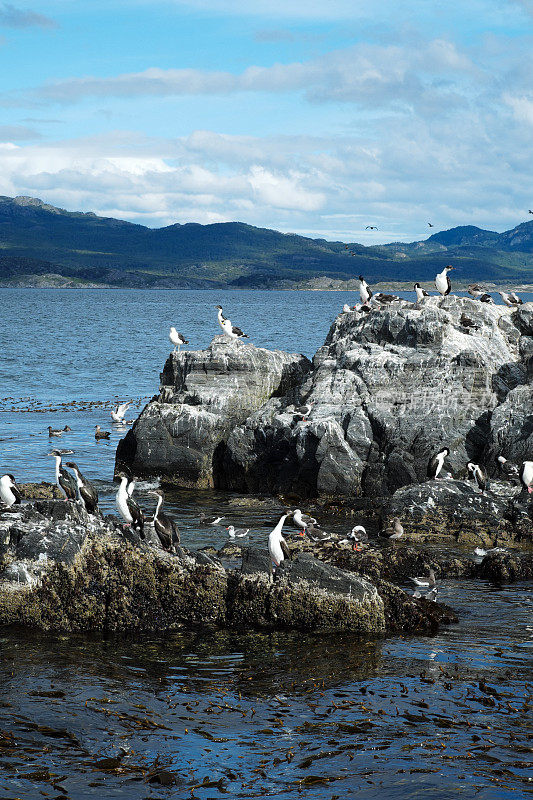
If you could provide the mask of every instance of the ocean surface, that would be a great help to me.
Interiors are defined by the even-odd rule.
[[[531,790],[531,714],[533,605],[530,585],[492,586],[485,582],[441,581],[439,598],[454,608],[461,622],[432,637],[397,637],[376,641],[347,636],[331,637],[187,632],[176,636],[117,639],[47,635],[0,629],[0,800],[55,798],[203,798],[235,797],[396,799],[476,797],[482,800],[525,797]],[[354,292],[66,290],[0,289],[0,473],[13,472],[19,482],[53,480],[52,445],[73,451],[71,457],[99,487],[104,512],[112,511],[116,486],[112,481],[115,448],[127,430],[111,424],[110,409],[117,401],[133,401],[126,418],[133,419],[159,387],[159,375],[169,351],[168,330],[173,323],[195,349],[206,347],[218,331],[215,304],[258,345],[314,355],[344,303],[354,304],[359,299]],[[185,547],[223,546],[227,524],[250,527],[252,542],[263,542],[280,512],[276,499],[253,500],[229,494],[189,491],[170,494],[167,509],[176,517]],[[223,525],[207,529],[198,522],[200,511],[223,513]],[[319,522],[338,533],[352,526],[325,514]],[[148,512],[154,504],[142,482],[137,495]],[[111,431],[111,441],[94,441],[95,424]],[[47,426],[73,429],[49,441]]]

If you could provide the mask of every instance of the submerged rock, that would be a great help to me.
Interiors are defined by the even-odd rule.
[[[170,353],[162,373],[160,393],[147,405],[117,450],[117,470],[125,466],[138,475],[161,475],[165,481],[184,487],[208,488],[217,485],[226,442],[234,427],[243,423],[248,416],[273,396],[285,395],[301,383],[311,366],[309,360],[301,355],[268,350],[230,340],[225,335],[215,336],[207,350]]]

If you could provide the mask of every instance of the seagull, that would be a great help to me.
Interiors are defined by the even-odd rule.
[[[523,304],[523,301],[513,292],[506,293],[499,291],[498,293],[501,297],[503,301],[506,306],[512,308]]]
[[[509,461],[501,455],[497,457],[499,471],[504,474],[508,478],[512,478],[519,479],[519,468],[514,464]]]
[[[373,294],[371,290],[366,282],[362,276],[359,276],[360,285],[359,289],[361,302],[364,305],[369,302]]]
[[[486,488],[488,483],[486,475],[480,467],[480,466],[472,462],[467,462],[467,469],[469,474],[476,482],[481,491],[481,494],[483,494]]]
[[[101,430],[100,426],[96,424],[95,429],[95,438],[96,440],[105,439],[109,439],[110,437],[110,432],[108,431]]]
[[[311,541],[315,543],[320,543],[325,542],[331,540],[331,535],[313,523],[309,523],[306,528],[305,532]],[[301,535],[304,535],[303,531]]]
[[[408,579],[417,587],[432,589],[436,584],[434,569],[430,568],[428,577],[421,576]]]
[[[374,226],[367,225],[365,228],[365,230],[378,230],[378,227]]]
[[[94,514],[98,506],[98,493],[93,483],[83,476],[79,468],[75,462],[67,462],[66,466],[73,470],[76,476],[77,490],[78,495],[85,508],[88,513]]]
[[[276,526],[269,535],[268,540],[268,547],[271,560],[275,567],[279,567],[284,560],[292,557],[286,541],[283,537],[282,533],[282,529],[286,519],[290,515],[290,511],[281,516]]]
[[[164,496],[162,491],[150,491],[146,493],[158,497],[156,508],[154,512],[153,520],[154,528],[163,549],[172,552],[176,552],[176,547],[180,545],[180,533],[176,524],[172,518],[160,511],[162,505],[164,500]]]
[[[202,514],[199,519],[200,523],[207,525],[214,526],[218,525],[224,517],[222,516],[209,516]]]
[[[492,297],[483,287],[478,284],[470,284],[468,287],[468,293],[474,298],[486,303],[495,303]]]
[[[56,463],[56,483],[65,500],[77,500],[77,484],[74,478],[62,465],[62,457],[58,450],[54,450],[47,455],[55,457]]]
[[[441,273],[438,273],[435,279],[435,285],[437,290],[443,297],[449,294],[451,290],[451,281],[447,273],[455,268],[451,266],[446,266]]]
[[[380,533],[381,536],[393,541],[399,540],[404,534],[404,529],[399,518],[395,516],[392,521],[394,523],[389,527]]]
[[[423,301],[425,297],[429,297],[430,296],[427,290],[423,289],[418,282],[414,284],[414,289],[416,293],[417,301],[417,302],[421,302]]]
[[[428,224],[427,222],[428,226],[432,228],[433,227],[435,226],[431,223],[429,221]]]
[[[524,461],[521,466],[519,473],[519,477],[523,487],[527,490],[528,493],[533,493],[533,461]]]
[[[428,464],[427,473],[427,477],[430,479],[437,479],[442,469],[445,458],[449,455],[450,451],[449,448],[445,447],[431,458]]]
[[[246,537],[249,533],[249,529],[236,529],[232,524],[226,528],[228,532],[229,539],[233,540],[233,539]]]
[[[20,504],[22,499],[19,487],[17,486],[15,478],[12,474],[4,474],[0,479],[0,499],[3,504],[9,508],[15,505]]]
[[[118,473],[117,477],[121,479],[120,485],[116,495],[116,507],[123,519],[132,529],[137,531],[142,539],[144,539],[144,515],[140,507],[127,490],[129,480],[128,476],[123,473]]]
[[[293,519],[296,526],[303,528],[300,535],[304,536],[305,532],[309,525],[314,525],[317,523],[316,519],[306,514],[303,514],[300,509],[296,509],[293,514]]]
[[[127,402],[116,406],[111,412],[111,417],[113,422],[119,424],[125,424],[124,415],[131,405],[131,402]]]
[[[185,339],[183,335],[177,331],[175,327],[171,326],[170,329],[169,338],[172,344],[174,344],[174,352],[176,352],[176,346],[179,353],[181,345],[190,343]]]
[[[339,544],[347,543],[351,543],[352,547],[351,549],[358,553],[361,548],[357,545],[362,545],[368,543],[368,535],[365,528],[360,525],[356,525],[358,526],[353,527],[346,539],[340,541]]]
[[[224,333],[232,339],[249,338],[240,328],[232,325],[230,320],[226,319],[222,324],[222,329]]]

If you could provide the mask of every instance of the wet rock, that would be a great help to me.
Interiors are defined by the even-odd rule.
[[[26,500],[41,499],[60,499],[62,496],[58,486],[44,481],[39,483],[31,483],[19,484],[19,488],[21,492],[22,499]]]
[[[498,584],[529,580],[533,578],[533,553],[491,553],[484,557],[477,569],[477,576]]]
[[[301,355],[267,350],[237,341],[229,341],[225,335],[215,337],[207,350],[170,353],[162,373],[160,393],[147,405],[117,450],[116,468],[128,467],[136,475],[160,475],[167,482],[186,487],[208,488],[220,484],[222,462],[227,439],[234,427],[243,423],[248,416],[273,396],[284,395],[302,382],[311,365],[308,359]]]

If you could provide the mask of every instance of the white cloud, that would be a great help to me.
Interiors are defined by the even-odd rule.
[[[533,99],[523,96],[516,96],[509,93],[505,93],[502,98],[506,104],[511,107],[516,118],[520,121],[533,125]]]

